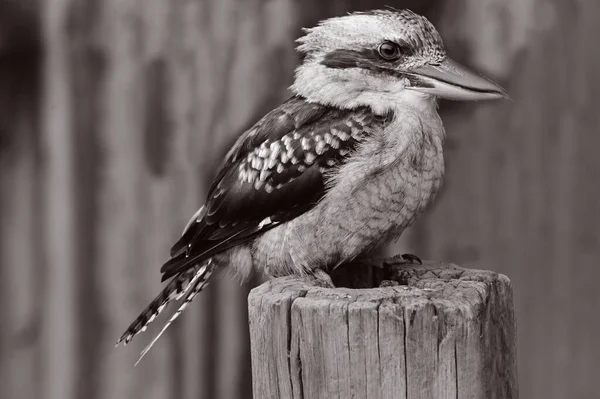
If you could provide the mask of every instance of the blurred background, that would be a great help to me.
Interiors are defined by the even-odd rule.
[[[326,17],[388,5],[424,14],[439,28],[451,57],[495,79],[509,91],[515,102],[463,103],[441,102],[440,110],[448,135],[446,150],[447,180],[435,206],[390,251],[414,252],[424,258],[454,262],[467,267],[491,269],[508,275],[513,282],[518,331],[519,386],[522,399],[598,398],[597,381],[600,376],[600,154],[600,54],[600,3],[595,0],[383,0],[0,0],[0,398],[98,399],[111,398],[251,398],[246,297],[251,286],[222,278],[207,289],[136,368],[131,367],[150,337],[147,333],[126,348],[112,348],[122,331],[160,289],[158,269],[192,212],[201,205],[218,162],[237,135],[286,97],[298,59],[292,47],[302,28]]]

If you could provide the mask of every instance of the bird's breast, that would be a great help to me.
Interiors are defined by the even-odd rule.
[[[272,268],[271,274],[279,274],[278,270],[285,270],[283,274],[333,265],[352,259],[362,253],[398,237],[433,200],[440,186],[444,171],[442,147],[444,134],[438,114],[425,116],[408,113],[404,115],[396,114],[393,122],[362,146],[339,170],[330,182],[330,188],[319,204],[309,211],[284,225],[272,230],[259,239],[255,253],[268,260]]]
[[[397,238],[432,202],[440,188],[444,172],[443,146],[444,130],[437,113],[431,114],[408,113],[397,115],[397,120],[383,133],[380,140],[383,144],[379,153],[373,153],[371,162],[378,158],[378,167],[365,174],[364,180],[349,193],[348,200],[352,204],[347,210],[347,229],[352,227],[356,231],[350,238],[351,246],[371,248]],[[346,253],[350,257],[356,254]]]

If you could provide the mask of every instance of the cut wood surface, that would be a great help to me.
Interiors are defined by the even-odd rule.
[[[455,265],[428,261],[425,265],[400,268],[394,279],[404,283],[369,289],[323,288],[310,279],[287,277],[272,280],[252,290],[249,297],[249,310],[254,398],[261,398],[517,398],[515,330],[511,284],[506,276],[490,271],[464,269]]]

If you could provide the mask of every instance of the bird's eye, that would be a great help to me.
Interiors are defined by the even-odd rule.
[[[385,41],[379,45],[378,50],[379,55],[386,60],[391,61],[396,60],[401,57],[401,52],[399,47],[396,43],[389,41]]]

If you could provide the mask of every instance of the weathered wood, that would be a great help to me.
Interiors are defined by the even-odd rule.
[[[405,283],[369,289],[336,288],[330,289],[317,286],[309,279],[286,277],[272,280],[252,290],[249,297],[249,310],[254,398],[263,398],[503,398],[517,398],[516,340],[511,286],[508,277],[489,271],[464,269],[455,265],[428,261],[424,266],[412,266],[395,270],[393,279]]]

